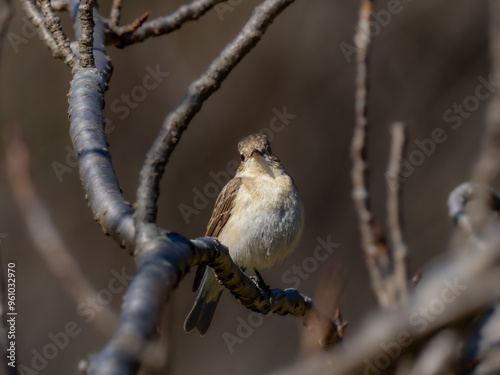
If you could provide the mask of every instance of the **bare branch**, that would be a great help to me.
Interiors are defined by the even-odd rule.
[[[81,35],[79,41],[79,64],[84,68],[95,68],[93,49],[94,45],[94,40],[93,36],[95,23],[94,25],[93,12],[94,0],[81,0],[79,8],[81,27]]]
[[[121,35],[116,33],[111,26],[107,35],[106,42],[107,45],[116,45],[119,47],[124,47],[128,45],[141,42],[149,38],[167,34],[180,28],[186,22],[198,19],[202,16],[217,4],[226,0],[194,0],[192,3],[182,6],[174,13],[168,16],[155,19],[147,22],[134,32]]]
[[[371,41],[371,35],[369,25],[370,16],[373,10],[373,0],[363,0],[360,7],[359,20],[355,40],[358,47],[355,107],[355,119],[356,123],[351,146],[351,152],[353,163],[352,175],[353,190],[352,194],[359,220],[360,231],[362,236],[362,244],[366,262],[371,278],[373,288],[380,305],[387,309],[393,309],[396,305],[395,295],[394,284],[388,281],[391,273],[391,262],[385,240],[385,236],[380,225],[374,218],[370,208],[370,198],[368,178],[367,149],[367,134],[369,125],[367,116],[368,106],[369,72],[368,68],[369,52]]]
[[[388,196],[387,201],[388,228],[393,252],[394,270],[395,283],[398,290],[398,296],[401,301],[406,301],[408,297],[408,250],[403,238],[401,226],[400,189],[400,184],[397,177],[400,173],[401,164],[407,140],[406,137],[406,130],[404,124],[400,123],[396,123],[391,127],[392,144],[388,168],[388,174],[396,177],[388,186],[387,192]]]
[[[127,291],[127,298],[123,307],[121,323],[116,334],[103,351],[93,356],[90,365],[94,374],[132,374],[137,367],[144,350],[151,336],[155,331],[162,305],[192,265],[208,264],[215,270],[218,278],[231,293],[247,308],[263,313],[275,313],[281,315],[291,314],[307,322],[311,320],[321,320],[322,328],[327,327],[327,333],[335,337],[334,342],[338,342],[337,323],[319,311],[309,298],[302,295],[294,289],[279,290],[281,289],[263,290],[248,277],[231,258],[227,249],[212,238],[202,238],[191,241],[175,233],[169,233],[164,237],[149,241],[147,247],[139,256],[138,270]],[[326,334],[324,329],[321,334]]]
[[[29,153],[27,146],[20,133],[20,129],[15,129],[10,136],[6,134],[5,138],[6,142],[7,178],[16,201],[28,228],[28,233],[39,253],[49,269],[60,282],[69,297],[77,304],[84,302],[89,297],[97,295],[96,291],[87,279],[68,249],[52,220],[50,213],[37,193],[29,172]],[[95,322],[96,328],[106,337],[111,336],[116,326],[117,318],[109,309],[104,309],[101,313],[96,315]]]
[[[75,65],[76,61],[76,55],[71,51],[70,43],[62,29],[60,18],[57,15],[52,8],[50,0],[40,0],[41,8],[45,20],[45,24],[48,30],[51,32],[59,50],[60,55],[66,65],[67,65],[71,68]]]
[[[112,6],[111,8],[109,26],[112,28],[118,26],[121,16],[122,0],[113,0]]]
[[[156,221],[157,201],[159,194],[159,184],[170,156],[190,121],[201,108],[203,104],[219,87],[233,69],[260,40],[271,23],[287,6],[294,2],[294,0],[266,0],[255,9],[250,19],[238,35],[221,53],[211,64],[205,73],[191,84],[187,93],[175,110],[169,114],[165,120],[157,137],[147,155],[146,160],[141,171],[140,180],[137,195],[136,210],[134,220],[138,238],[142,237],[143,226]],[[140,244],[141,238],[137,245],[140,250]],[[152,230],[152,236],[156,231]]]
[[[44,43],[52,52],[53,56],[56,58],[62,58],[61,53],[53,36],[47,28],[43,17],[39,10],[32,1],[28,0],[20,0],[24,10],[28,18],[37,29],[40,38]]]
[[[115,33],[120,36],[122,36],[126,34],[131,33],[135,31],[145,23],[148,18],[150,13],[149,12],[145,12],[144,14],[139,17],[134,21],[131,24],[123,26],[117,26],[112,29],[114,33]]]
[[[112,165],[104,131],[105,127],[105,118],[102,111],[104,104],[104,94],[113,68],[103,48],[95,48],[94,53],[94,59],[98,74],[91,69],[79,68],[75,70],[69,93],[70,136],[75,150],[79,158],[79,171],[89,204],[94,215],[94,219],[100,224],[105,234],[110,235],[121,247],[126,247],[129,254],[133,254],[134,244],[134,232],[132,216],[133,211],[122,195],[116,175]],[[93,36],[95,45],[101,45],[104,41],[105,28],[103,19],[98,12],[94,12],[95,27]],[[70,8],[75,24],[77,39],[80,35],[78,8],[79,2],[75,0],[70,0]]]

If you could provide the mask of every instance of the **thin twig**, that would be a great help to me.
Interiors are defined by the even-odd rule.
[[[237,36],[221,53],[211,64],[205,73],[191,84],[187,93],[175,110],[168,115],[163,124],[157,137],[147,155],[141,172],[139,185],[137,193],[136,211],[134,215],[134,220],[136,231],[136,238],[140,238],[138,248],[143,238],[141,233],[148,224],[156,222],[157,202],[159,194],[159,184],[170,156],[191,120],[201,108],[203,104],[219,87],[233,69],[260,40],[271,23],[285,8],[294,2],[294,0],[266,0],[255,9],[250,19]],[[154,229],[152,234],[156,235]]]
[[[69,297],[77,304],[84,302],[90,297],[97,295],[97,291],[93,288],[72,256],[52,220],[50,213],[37,193],[29,172],[29,152],[19,129],[15,129],[11,136],[5,135],[6,144],[7,179],[17,204],[22,214],[28,228],[28,233],[39,253],[49,269],[60,282]],[[109,309],[105,309],[97,315],[94,321],[97,328],[106,338],[113,334],[117,321],[117,317]]]
[[[81,35],[79,41],[79,48],[80,52],[79,59],[79,64],[84,68],[95,68],[94,56],[93,52],[94,40],[93,36],[95,23],[94,25],[93,12],[94,0],[81,0],[79,8],[81,28]]]
[[[55,58],[62,58],[60,50],[52,34],[45,25],[45,21],[43,16],[33,2],[29,0],[20,0],[24,10],[28,18],[36,28],[40,38],[44,43],[51,51]]]
[[[126,34],[131,33],[135,31],[145,23],[148,18],[150,13],[149,12],[145,12],[145,13],[132,22],[131,24],[122,26],[117,26],[112,29],[114,33],[115,33],[119,36],[122,36]]]
[[[227,0],[194,0],[192,3],[181,6],[176,12],[168,16],[155,19],[145,23],[133,33],[128,33],[120,35],[115,32],[112,27],[109,28],[106,40],[106,45],[116,45],[120,47],[124,47],[128,45],[138,43],[150,38],[167,34],[180,28],[185,23],[189,21],[196,20],[202,16],[217,4]]]
[[[52,34],[55,41],[59,49],[61,57],[66,65],[67,65],[71,68],[75,65],[76,61],[76,55],[72,51],[70,46],[70,42],[63,31],[60,19],[54,11],[51,5],[50,0],[40,0],[41,8],[43,15],[45,19],[45,24],[47,28]]]
[[[113,0],[113,1],[110,13],[110,21],[109,26],[113,28],[114,27],[118,26],[121,16],[122,0]]]
[[[352,177],[353,190],[352,194],[359,220],[360,231],[362,236],[362,245],[368,270],[370,274],[373,288],[380,305],[387,309],[393,309],[396,305],[395,294],[394,283],[388,282],[391,272],[391,263],[381,226],[374,218],[370,208],[370,192],[368,178],[367,145],[369,123],[367,118],[368,106],[369,74],[368,64],[371,41],[371,37],[369,21],[373,10],[373,0],[363,0],[360,7],[359,20],[355,40],[358,48],[355,105],[355,126],[351,148],[351,153],[353,162]]]
[[[398,292],[398,298],[403,302],[407,300],[408,296],[408,251],[406,243],[404,241],[401,227],[400,184],[398,177],[400,173],[401,164],[407,140],[405,125],[401,123],[396,123],[391,127],[392,143],[388,169],[388,174],[395,177],[388,186],[387,193],[388,194],[387,203],[388,230],[391,241],[394,266],[394,274],[395,282]]]

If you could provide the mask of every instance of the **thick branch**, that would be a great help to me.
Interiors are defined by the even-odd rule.
[[[287,6],[294,2],[294,0],[266,0],[256,8],[251,18],[236,37],[211,64],[205,73],[190,86],[188,92],[176,109],[168,115],[163,124],[158,136],[147,155],[141,172],[136,204],[135,225],[139,241],[139,249],[142,236],[143,226],[156,221],[157,203],[159,192],[159,184],[170,156],[190,121],[201,108],[203,104],[220,86],[224,80],[234,68],[260,40],[271,23]]]
[[[334,337],[330,344],[338,341],[337,324],[318,310],[309,298],[302,295],[294,289],[274,289],[267,291],[259,288],[232,260],[227,249],[212,238],[202,238],[191,241],[175,233],[170,233],[163,237],[149,242],[139,256],[138,270],[129,287],[118,331],[103,351],[93,357],[89,367],[93,370],[93,374],[133,374],[138,367],[142,353],[155,330],[164,301],[169,299],[171,293],[192,266],[202,264],[209,264],[215,271],[219,279],[226,287],[246,308],[263,313],[273,313],[281,315],[291,314],[307,322],[312,319],[321,321],[323,339]]]
[[[81,179],[95,220],[99,222],[104,232],[110,236],[132,255],[134,245],[134,231],[132,219],[133,210],[126,202],[121,192],[115,172],[112,165],[105,135],[105,120],[102,110],[104,106],[104,95],[112,70],[112,66],[103,48],[94,48],[94,58],[97,72],[91,69],[79,68],[75,70],[69,94],[70,136],[75,150],[79,158],[79,167]],[[94,43],[98,45],[103,43],[105,30],[103,19],[98,12],[94,12]],[[72,15],[76,23],[75,27],[78,36],[80,35],[79,18],[77,13]],[[78,12],[78,1],[72,0],[69,7],[73,12]]]
[[[121,34],[115,30],[116,10],[112,17],[106,40],[106,45],[116,45],[119,47],[124,47],[131,44],[142,42],[148,38],[163,35],[169,33],[178,29],[186,22],[198,19],[202,16],[217,4],[226,0],[194,0],[191,4],[183,5],[174,13],[168,16],[155,19],[145,23],[138,29],[131,33]]]

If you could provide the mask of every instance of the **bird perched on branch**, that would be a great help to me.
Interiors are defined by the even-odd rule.
[[[263,282],[258,270],[269,267],[282,260],[292,252],[298,243],[303,229],[304,215],[301,200],[292,178],[286,171],[280,160],[272,152],[268,138],[262,134],[253,134],[239,141],[238,148],[241,158],[241,163],[234,178],[229,181],[217,198],[213,212],[207,228],[206,236],[215,237],[228,248],[232,259],[242,268],[253,268],[262,283]],[[203,283],[195,303],[184,324],[185,331],[189,332],[196,327],[202,336],[206,333],[211,323],[218,302],[224,289],[217,279],[214,270],[203,265],[198,267],[193,290],[197,290],[203,276]]]

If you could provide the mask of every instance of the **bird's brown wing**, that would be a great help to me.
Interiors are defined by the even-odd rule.
[[[236,195],[240,188],[242,182],[241,178],[233,178],[223,189],[217,198],[211,218],[208,224],[205,236],[214,237],[218,237],[223,228],[231,215],[235,200]],[[193,285],[193,291],[195,291],[199,288],[205,272],[206,265],[198,265]]]

